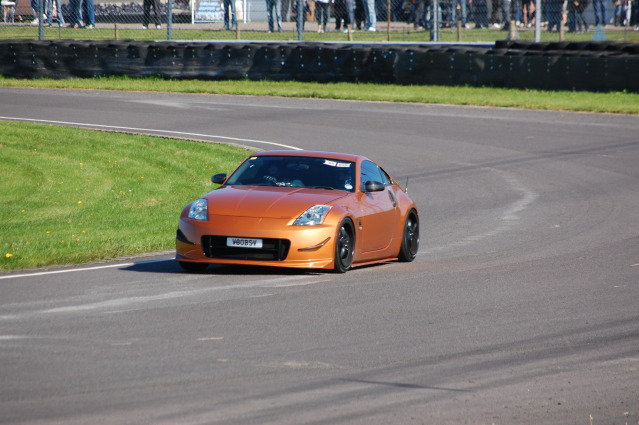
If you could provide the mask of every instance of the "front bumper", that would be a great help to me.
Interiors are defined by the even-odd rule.
[[[226,264],[300,268],[313,268],[332,269],[334,264],[336,224],[326,223],[316,226],[293,226],[294,219],[286,218],[277,219],[269,218],[233,217],[211,215],[208,221],[199,221],[181,217],[176,240],[176,259],[180,261],[215,264]],[[224,248],[225,237],[258,238],[264,240],[264,246],[271,248],[271,241],[279,241],[273,247],[274,255],[253,251],[249,248]]]

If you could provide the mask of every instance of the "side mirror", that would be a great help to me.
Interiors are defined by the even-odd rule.
[[[368,192],[377,192],[382,191],[385,189],[385,185],[382,183],[375,181],[367,181],[365,184],[365,191]]]
[[[226,181],[227,175],[226,173],[219,173],[212,176],[211,181],[216,184],[222,184]]]

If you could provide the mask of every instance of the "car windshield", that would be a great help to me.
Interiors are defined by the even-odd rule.
[[[316,188],[320,189],[354,191],[355,162],[325,158],[286,156],[254,156],[246,160],[227,180],[226,185],[250,185],[295,187]]]

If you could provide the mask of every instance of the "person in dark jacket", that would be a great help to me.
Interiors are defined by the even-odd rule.
[[[588,0],[568,0],[567,6],[568,16],[568,24],[569,32],[577,32],[581,33],[589,30],[588,25],[584,17],[584,11],[589,4]]]
[[[158,29],[161,27],[160,22],[161,24],[160,16],[161,12],[160,7],[161,7],[160,0],[143,0],[143,29],[147,29],[150,21],[151,9],[153,9],[153,20],[156,27]]]

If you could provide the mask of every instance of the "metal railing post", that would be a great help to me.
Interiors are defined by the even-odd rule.
[[[541,0],[536,0],[535,3],[535,22],[534,37],[534,41],[538,43],[541,41],[541,19],[542,15],[541,12],[542,4]]]
[[[40,0],[39,6],[37,11],[38,27],[38,40],[44,40],[44,25],[43,21],[44,11],[44,0]]]
[[[303,39],[303,34],[304,16],[305,12],[304,7],[304,0],[297,0],[297,17],[296,15],[298,34],[298,41],[302,41]]]
[[[455,10],[456,8],[456,23],[457,37],[457,41],[460,42],[462,38],[462,22],[461,9],[461,5],[460,3],[456,3]],[[462,0],[460,1],[464,1],[466,0]]]
[[[391,42],[391,22],[392,8],[391,3],[392,5],[392,0],[387,0],[387,41]]]
[[[432,9],[433,13],[432,22],[432,26],[430,34],[430,41],[439,41],[439,24],[440,26],[439,17],[439,0],[430,0],[432,3]]]
[[[172,14],[173,2],[172,0],[168,0],[167,5],[167,38],[168,40],[172,40]]]

